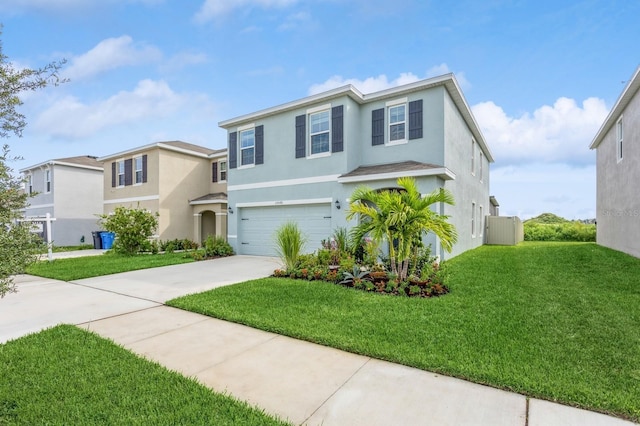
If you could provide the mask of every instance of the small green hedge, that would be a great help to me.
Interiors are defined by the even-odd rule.
[[[524,228],[524,237],[525,241],[567,241],[592,242],[596,241],[596,224],[586,224],[579,222],[549,223],[537,223],[528,221],[523,224]]]

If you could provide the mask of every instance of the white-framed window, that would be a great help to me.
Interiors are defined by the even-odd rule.
[[[251,128],[246,130],[240,131],[240,155],[241,159],[240,164],[242,166],[253,165],[255,162],[255,128]]]
[[[117,162],[117,175],[118,179],[117,180],[118,186],[125,186],[125,160],[121,160]]]
[[[310,143],[309,151],[310,155],[314,155],[328,153],[330,152],[330,109],[325,110],[309,114],[309,145]]]
[[[220,175],[220,181],[226,181],[227,175],[227,162],[225,161],[220,161],[219,163],[219,167],[218,167]]]
[[[476,168],[475,161],[476,143],[474,139],[472,139],[471,142],[471,174],[475,176],[476,172],[475,166]]]
[[[142,184],[143,182],[143,160],[142,156],[139,156],[134,158],[135,170],[134,174],[135,178],[134,183],[137,184]]]
[[[482,151],[480,148],[479,152],[479,156],[478,169],[479,179],[481,183],[483,180],[483,158],[484,156]]]
[[[478,233],[480,238],[484,237],[483,236],[484,225],[483,206],[479,204],[478,209]]]
[[[406,140],[406,105],[405,103],[397,105],[389,106],[388,108],[389,126],[388,130],[389,138],[390,143]]]
[[[44,173],[45,189],[45,193],[50,193],[51,191],[51,171],[50,169],[46,169]]]
[[[475,238],[476,234],[476,203],[472,201],[471,218],[471,234],[472,238]]]
[[[624,137],[623,124],[623,117],[621,116],[618,120],[616,124],[616,148],[617,162],[622,161],[623,157],[623,141]]]
[[[33,191],[33,178],[31,174],[27,174],[29,175],[26,175],[26,180],[25,185],[28,195],[32,195]]]

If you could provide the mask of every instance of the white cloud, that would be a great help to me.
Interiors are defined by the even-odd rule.
[[[338,75],[334,75],[324,82],[319,84],[315,84],[310,87],[308,91],[310,95],[316,94],[349,84],[351,84],[364,94],[371,93],[415,82],[423,79],[447,74],[451,72],[447,64],[443,63],[427,70],[424,76],[420,77],[410,72],[399,74],[401,75],[391,81],[386,75],[382,74],[376,77],[369,77],[363,80],[354,78],[350,78],[346,79]],[[454,74],[462,89],[472,87],[466,79],[463,72]]]
[[[288,15],[284,22],[278,26],[278,30],[281,31],[293,30],[302,26],[308,26],[311,19],[311,15],[307,12],[300,12]]]
[[[491,102],[480,103],[471,107],[474,115],[497,162],[502,163],[560,162],[571,164],[589,164],[594,162],[594,153],[588,149],[588,145],[607,115],[608,111],[603,100],[595,98],[587,98],[580,106],[572,99],[561,97],[551,106],[545,105],[535,110],[532,114],[526,113],[518,117],[510,117],[498,106]]]
[[[125,123],[132,123],[149,118],[166,117],[183,107],[188,101],[187,96],[175,93],[164,81],[143,80],[139,82],[136,88],[132,91],[122,91],[102,102],[91,104],[85,104],[76,98],[71,96],[65,97],[43,112],[34,123],[37,129],[54,137],[73,139],[91,137],[104,128]]]
[[[280,8],[289,6],[295,4],[299,0],[206,0],[194,17],[196,22],[203,23],[220,16],[225,15],[236,9],[244,7],[250,7],[257,6],[265,9],[272,8]]]
[[[117,38],[109,38],[102,41],[86,53],[82,55],[71,59],[70,65],[64,72],[64,76],[73,80],[80,79],[95,75],[105,71],[117,68],[123,66],[131,66],[156,61],[161,59],[162,53],[155,47],[142,44],[135,44],[130,36],[124,35]]]

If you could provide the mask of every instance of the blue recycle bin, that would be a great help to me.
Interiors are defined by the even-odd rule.
[[[102,249],[103,249],[107,250],[112,248],[114,239],[115,237],[115,233],[111,232],[102,232],[100,235],[101,240],[102,244]]]

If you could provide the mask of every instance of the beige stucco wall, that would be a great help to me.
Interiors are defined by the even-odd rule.
[[[597,242],[602,245],[640,257],[640,194],[636,186],[640,180],[640,92],[638,91],[622,113],[624,134],[623,143],[623,161],[617,162],[616,137],[616,125],[612,127],[597,148]]]

